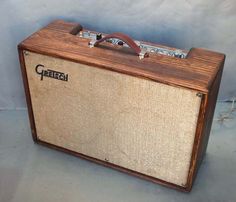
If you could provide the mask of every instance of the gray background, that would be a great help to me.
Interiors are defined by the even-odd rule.
[[[235,78],[236,72],[235,66],[236,62],[236,58],[234,52],[234,48],[236,44],[236,3],[232,0],[200,0],[196,1],[186,0],[167,1],[161,0],[152,0],[134,1],[128,0],[112,1],[104,0],[100,1],[84,0],[42,0],[38,1],[28,0],[0,0],[0,73],[1,77],[0,82],[0,109],[9,109],[24,108],[26,107],[21,76],[20,72],[16,47],[19,42],[38,29],[44,26],[54,19],[62,19],[79,22],[85,27],[91,29],[108,33],[118,31],[131,35],[135,39],[150,41],[159,43],[188,50],[192,47],[202,47],[225,53],[227,56],[220,93],[219,99],[223,99],[233,97],[236,93],[236,82]]]

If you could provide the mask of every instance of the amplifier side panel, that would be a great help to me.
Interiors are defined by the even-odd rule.
[[[27,52],[24,56],[27,76],[37,136],[39,140],[114,164],[156,178],[181,186],[186,186],[200,106],[201,102],[201,97],[196,96],[197,91],[174,87],[148,80],[68,61],[31,52]]]

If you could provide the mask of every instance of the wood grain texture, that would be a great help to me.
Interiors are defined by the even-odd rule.
[[[187,88],[194,89],[205,93],[209,90],[213,80],[219,69],[218,61],[224,60],[224,55],[222,54],[209,51],[205,54],[206,51],[199,49],[192,49],[188,58],[186,59],[181,59],[158,54],[150,53],[148,58],[141,60],[128,48],[124,47],[116,46],[106,43],[101,46],[90,49],[88,45],[89,40],[70,34],[71,30],[78,26],[78,24],[68,23],[61,21],[55,21],[46,27],[35,33],[20,44],[22,48],[40,53],[44,53],[50,55],[82,63],[109,69],[111,70],[133,75],[147,78],[171,85],[180,86]]]
[[[198,125],[195,138],[195,142],[194,144],[192,158],[189,175],[188,187],[189,191],[191,190],[193,183],[194,180],[197,174],[197,172],[205,155],[207,147],[213,120],[216,103],[220,85],[222,75],[224,66],[225,58],[224,56],[223,60],[219,60],[213,59],[214,62],[220,66],[219,70],[214,78],[208,94],[204,95],[203,96],[199,118]],[[202,55],[201,60],[204,60],[205,55]],[[206,51],[206,54],[209,54],[209,51]],[[194,58],[194,55],[190,56]],[[206,50],[202,50],[200,51],[204,51]]]
[[[204,119],[204,123],[201,140],[200,142],[201,142],[198,152],[197,164],[195,174],[194,172],[194,176],[196,176],[197,170],[200,166],[206,152],[207,147],[210,133],[213,120],[216,103],[220,85],[220,83],[223,71],[224,61],[222,61],[220,70],[216,76],[212,86],[211,87],[210,93],[208,95],[207,105],[206,106]]]
[[[127,48],[123,48],[109,44],[105,44],[99,47],[91,49],[88,48],[88,40],[80,38],[76,35],[82,28],[78,23],[70,23],[59,20],[57,20],[32,35],[18,45],[19,55],[27,102],[32,134],[34,141],[41,144],[69,153],[124,172],[176,189],[189,192],[191,189],[199,167],[206,151],[208,141],[218,92],[225,59],[225,55],[220,53],[215,52],[198,48],[193,48],[189,51],[186,59],[181,59],[155,54],[150,54],[150,57],[140,60]],[[77,152],[38,140],[36,130],[34,116],[31,99],[23,52],[25,50],[29,50],[33,52],[60,58],[109,70],[152,80],[172,86],[181,87],[198,91],[202,93],[202,98],[192,152],[191,160],[189,168],[188,179],[186,185],[182,187],[178,185],[171,183],[137,172],[100,160],[82,154]]]
[[[35,143],[37,140],[37,136],[35,124],[33,111],[32,106],[31,98],[29,88],[28,80],[26,72],[24,56],[24,52],[18,48],[19,58],[21,66],[21,70],[23,81],[24,87],[26,98],[26,100],[28,108],[28,114],[30,122],[31,132],[32,133],[32,137]]]

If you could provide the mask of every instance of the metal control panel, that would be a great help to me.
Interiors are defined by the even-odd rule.
[[[174,49],[174,50],[157,46],[150,45],[145,43],[146,42],[141,42],[136,40],[134,41],[143,51],[151,53],[155,53],[165,55],[174,57],[179,58],[186,58],[187,55],[188,54],[179,49]],[[89,31],[82,31],[77,35],[80,37],[89,39],[94,40],[98,40],[105,36],[105,34],[91,32]],[[114,38],[106,40],[106,41],[115,45],[119,45],[123,46],[128,47],[128,45],[122,41],[118,39]]]

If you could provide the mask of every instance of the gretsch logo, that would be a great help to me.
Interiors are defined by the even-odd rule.
[[[62,72],[57,71],[49,69],[44,69],[44,65],[40,64],[38,64],[35,68],[36,73],[40,75],[41,75],[41,79],[42,81],[44,77],[48,77],[64,81],[68,81],[68,74],[66,74]]]

